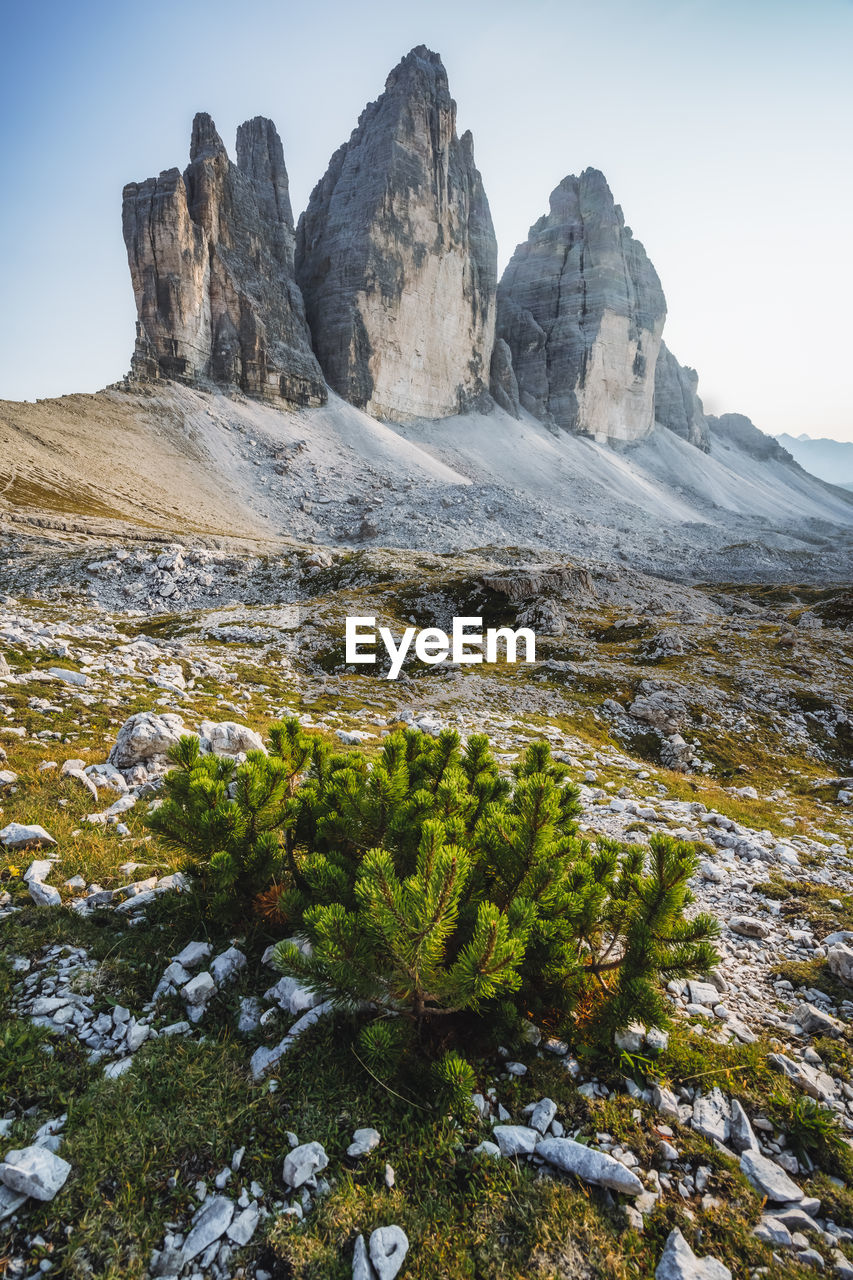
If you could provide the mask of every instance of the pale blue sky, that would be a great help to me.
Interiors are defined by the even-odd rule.
[[[456,100],[460,132],[471,127],[497,231],[501,266],[546,206],[550,191],[566,173],[599,166],[660,273],[670,308],[665,338],[680,361],[696,366],[708,409],[745,411],[764,429],[853,439],[850,369],[853,365],[853,165],[853,3],[849,0],[589,0],[342,2],[151,0],[142,5],[100,0],[5,2],[0,57],[0,133],[4,173],[0,207],[0,398],[32,398],[100,388],[128,369],[135,315],[119,221],[122,184],[186,163],[192,114],[209,110],[232,153],[237,123],[257,113],[272,116],[282,134],[296,213],[367,102],[380,94],[387,72],[411,46],[423,42],[442,53]]]

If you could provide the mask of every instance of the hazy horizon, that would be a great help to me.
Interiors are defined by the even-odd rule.
[[[0,398],[31,399],[101,388],[125,375],[133,346],[135,309],[121,232],[121,186],[187,162],[192,115],[209,110],[232,156],[237,124],[258,113],[272,117],[282,136],[296,217],[366,103],[380,95],[388,72],[410,48],[423,42],[442,55],[457,104],[459,133],[469,127],[495,221],[501,270],[563,176],[590,166],[601,169],[661,277],[669,308],[664,338],[678,360],[697,369],[707,412],[743,412],[768,433],[853,441],[853,415],[847,384],[853,256],[848,226],[853,184],[849,155],[853,108],[849,71],[853,17],[851,0],[819,0],[806,10],[786,0],[651,0],[642,13],[624,0],[605,0],[595,8],[551,0],[419,6],[368,0],[356,9],[336,1],[313,7],[248,0],[237,14],[220,1],[150,2],[144,10],[93,0],[70,6],[48,0],[7,15],[0,116],[7,182],[0,208],[0,259],[6,304],[0,322]]]

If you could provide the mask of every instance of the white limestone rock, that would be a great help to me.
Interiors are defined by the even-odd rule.
[[[16,850],[47,845],[55,845],[57,841],[40,825],[26,825],[13,822],[6,825],[0,832],[0,844],[11,850]]]
[[[177,744],[181,736],[187,733],[182,717],[172,713],[157,714],[153,712],[140,712],[129,717],[120,728],[115,744],[110,753],[108,762],[119,770],[129,770],[139,764],[147,764],[152,761],[162,761],[170,749]]]
[[[298,1146],[289,1152],[285,1158],[283,1166],[283,1179],[286,1184],[295,1190],[307,1183],[328,1166],[328,1157],[320,1142],[309,1142]]]
[[[227,1231],[234,1217],[235,1204],[227,1197],[214,1195],[206,1198],[194,1217],[193,1224],[182,1246],[182,1254],[184,1265],[206,1250]]]
[[[584,1181],[609,1188],[614,1191],[633,1196],[641,1194],[644,1188],[638,1177],[612,1156],[567,1138],[547,1138],[537,1145],[536,1154],[555,1167]]]
[[[209,720],[203,720],[198,728],[202,750],[211,752],[217,756],[236,757],[251,751],[259,751],[268,754],[260,736],[250,728],[233,721],[214,722]]]
[[[371,1234],[369,1246],[369,1256],[378,1280],[394,1280],[402,1266],[409,1247],[409,1241],[404,1231],[397,1224],[375,1229]]]
[[[683,1236],[680,1230],[676,1228],[670,1233],[655,1272],[655,1280],[731,1280],[731,1270],[718,1260],[709,1256],[697,1257]]]
[[[368,1127],[355,1130],[353,1134],[353,1139],[347,1150],[347,1156],[351,1158],[362,1158],[377,1148],[381,1140],[381,1135],[376,1129]]]
[[[64,1185],[71,1171],[71,1165],[43,1145],[32,1145],[25,1148],[9,1150],[0,1168],[0,1181],[14,1193],[32,1197],[41,1201],[51,1201]]]
[[[742,1153],[740,1160],[741,1170],[755,1188],[770,1201],[778,1203],[793,1204],[802,1200],[805,1193],[779,1165],[756,1150],[748,1150]]]

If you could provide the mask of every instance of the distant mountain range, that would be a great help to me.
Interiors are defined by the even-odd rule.
[[[796,437],[783,433],[776,437],[780,443],[803,468],[815,476],[836,485],[853,490],[853,442],[843,442],[827,438],[810,438],[806,433]]]

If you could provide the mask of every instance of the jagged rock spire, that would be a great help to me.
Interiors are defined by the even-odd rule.
[[[389,74],[382,97],[365,108],[350,139],[334,154],[298,225],[296,266],[317,353],[328,382],[339,394],[376,416],[397,419],[448,416],[486,399],[495,317],[496,245],[489,207],[474,160],[471,133],[456,137],[456,111],[440,56],[421,45],[410,52]]]
[[[271,121],[258,117],[241,126],[238,136],[238,165],[231,162],[210,115],[199,113],[193,121],[189,165],[183,175],[175,168],[142,183],[129,183],[123,193],[123,228],[138,311],[137,339],[132,373],[140,379],[175,378],[199,385],[216,384],[239,387],[248,394],[298,404],[320,404],[326,400],[325,384],[311,346],[301,295],[294,278],[294,230],[282,144]]]
[[[550,195],[550,211],[531,228],[527,241],[517,247],[498,288],[498,336],[509,344],[521,405],[545,422],[603,440],[635,440],[650,432],[654,419],[654,378],[666,307],[660,281],[640,242],[633,238],[601,172],[589,168],[579,176],[567,176]]]

